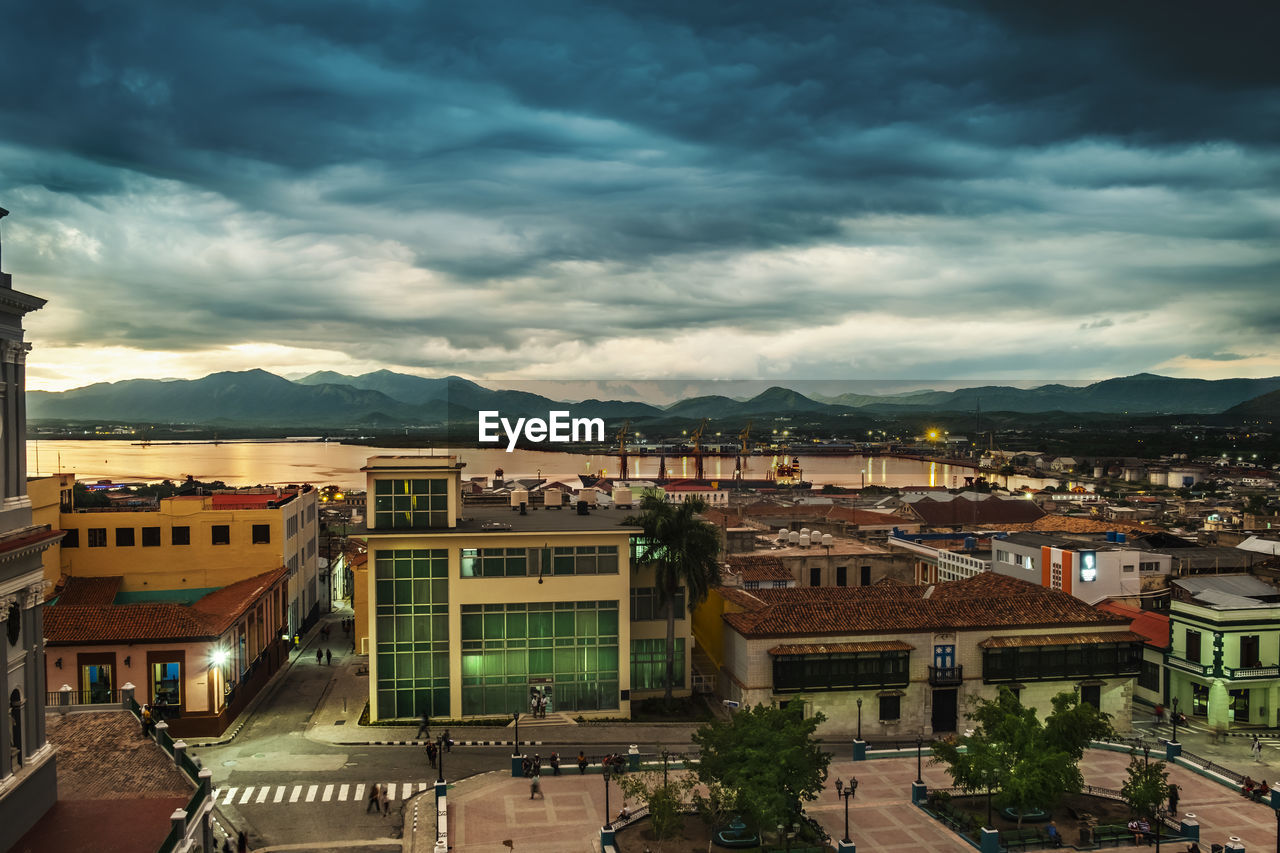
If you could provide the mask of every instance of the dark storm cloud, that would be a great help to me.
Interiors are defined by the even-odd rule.
[[[9,80],[0,96],[0,185],[34,247],[10,248],[63,299],[62,340],[178,350],[267,339],[298,347],[322,339],[397,365],[438,363],[434,340],[492,367],[537,339],[548,344],[670,337],[716,330],[777,336],[813,325],[893,316],[906,328],[965,319],[1064,327],[1105,337],[1111,327],[1225,324],[1272,291],[1279,263],[1273,196],[1280,169],[1280,67],[1269,58],[1276,8],[1259,4],[1212,12],[1200,4],[1018,4],[997,3],[581,4],[260,3],[232,5],[49,3],[24,7],[19,25],[0,29]],[[1149,367],[1156,351],[1100,336],[1081,360]],[[1226,351],[1206,338],[1160,348],[1159,357]],[[162,298],[170,314],[160,322],[135,310],[136,298]],[[1275,325],[1255,314],[1241,323],[1259,337]]]

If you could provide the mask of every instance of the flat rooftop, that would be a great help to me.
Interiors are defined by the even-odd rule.
[[[431,528],[411,529],[403,528],[371,529],[363,527],[353,531],[354,535],[439,535],[526,532],[542,533],[557,532],[639,532],[641,527],[623,525],[624,520],[636,514],[634,510],[596,507],[586,515],[579,515],[574,508],[567,506],[562,509],[529,508],[527,514],[522,516],[518,510],[503,506],[467,505],[455,528]]]

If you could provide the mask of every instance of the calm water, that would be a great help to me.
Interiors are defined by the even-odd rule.
[[[238,442],[135,445],[128,441],[42,440],[28,443],[28,469],[33,473],[71,472],[80,480],[110,479],[120,481],[183,479],[189,474],[203,481],[221,480],[233,485],[308,483],[319,485],[335,484],[345,488],[364,488],[365,480],[359,469],[373,455],[430,455],[433,451],[367,447],[325,442]],[[895,458],[851,456],[800,456],[805,478],[818,486],[829,484],[850,487],[873,485],[900,487],[921,485],[959,487],[975,472],[971,468]],[[507,477],[537,476],[577,483],[577,474],[605,472],[616,475],[618,458],[549,452],[462,449],[454,452],[465,462],[464,476],[491,476],[500,467]],[[707,477],[731,480],[734,469],[733,457],[707,457],[703,463]],[[632,478],[656,478],[660,459],[656,457],[632,458],[630,465]],[[668,477],[694,476],[694,460],[686,457],[666,457]],[[745,477],[764,478],[775,459],[766,456],[750,457]],[[998,478],[1010,486],[1044,486],[1057,481],[1023,477]]]

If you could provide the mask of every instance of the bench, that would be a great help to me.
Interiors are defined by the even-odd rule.
[[[1002,847],[1008,850],[1018,849],[1023,850],[1034,847],[1043,847],[1048,842],[1038,829],[1023,829],[1021,830],[1007,830],[999,833],[999,841]]]
[[[1118,846],[1123,843],[1132,844],[1134,839],[1134,833],[1125,825],[1099,825],[1093,829],[1093,839],[1099,846],[1110,845]]]
[[[358,677],[362,675],[367,676],[369,673],[369,666],[366,664],[357,667],[355,673]]]

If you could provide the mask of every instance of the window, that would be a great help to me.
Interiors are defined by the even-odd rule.
[[[1080,691],[1080,696],[1082,704],[1087,704],[1091,705],[1096,709],[1100,709],[1100,694],[1101,686],[1096,683],[1091,685],[1082,685]]]
[[[665,621],[666,615],[665,605],[661,604],[657,587],[636,587],[631,589],[630,599],[631,607],[631,621]],[[679,587],[674,597],[675,615],[677,620],[685,618],[685,587]],[[748,584],[753,583],[759,585],[760,581],[749,581]]]
[[[1208,712],[1209,692],[1209,687],[1206,685],[1201,685],[1193,682],[1191,685],[1192,693],[1192,714],[1195,716],[1207,716]]]
[[[177,661],[152,663],[151,668],[151,694],[153,702],[159,702],[163,698],[164,703],[170,706],[179,706],[182,700],[181,691],[182,682],[181,663]]]
[[[836,570],[836,585],[840,587],[844,587],[848,585],[848,566],[838,566]]]
[[[985,683],[1055,680],[1068,678],[1111,677],[1140,674],[1142,658],[1142,643],[1101,643],[986,648],[983,653],[983,677]]]
[[[643,690],[666,689],[666,639],[649,639],[647,640],[631,640],[631,690]],[[673,655],[673,687],[678,689],[685,687],[685,642],[683,638],[675,640]]]
[[[1161,668],[1159,664],[1143,660],[1137,682],[1138,686],[1148,690],[1156,691],[1160,691],[1160,672]]]
[[[447,549],[396,549],[371,552],[370,559],[375,586],[372,614],[374,621],[370,636],[376,658],[378,715],[380,719],[414,717],[426,710],[434,716],[448,716],[450,707],[448,586],[449,561]]]
[[[1185,656],[1188,661],[1197,663],[1201,663],[1201,637],[1200,632],[1188,629],[1185,634],[1185,639],[1186,649]]]
[[[135,545],[135,530],[132,528],[115,528],[115,545],[118,547],[129,547]]]
[[[527,549],[522,548],[491,548],[487,549],[461,549],[461,574],[462,578],[483,577],[523,577],[529,575],[529,562]]]
[[[183,545],[190,545],[190,530],[189,526],[174,526],[171,531],[171,543],[176,546]]]
[[[211,545],[230,545],[230,530],[229,525],[213,525],[211,528]]]
[[[1127,573],[1131,573],[1135,571],[1135,566],[1132,564],[1126,564],[1122,566],[1122,572]]]
[[[79,529],[71,529],[66,531],[61,543],[61,547],[66,548],[79,546]]]
[[[843,690],[858,687],[905,687],[908,683],[909,651],[888,651],[883,652],[828,653],[824,654],[778,655],[773,658],[773,676],[774,690],[779,693],[804,691]]]
[[[1240,667],[1261,667],[1260,654],[1260,637],[1256,635],[1240,637]]]
[[[270,532],[270,524],[253,524],[251,531],[251,540],[252,544],[270,544],[271,539]]]
[[[448,480],[442,478],[409,480],[405,479],[376,480],[374,486],[374,527],[385,528],[434,528],[447,527],[449,522],[448,501]]]
[[[297,534],[299,529],[299,522],[297,514],[285,519],[285,538],[288,539],[294,538]],[[269,532],[269,525],[262,525],[268,528]]]
[[[143,547],[158,547],[161,543],[160,527],[143,527],[141,530],[141,543]]]
[[[88,528],[88,547],[106,547],[107,541],[106,528]]]
[[[879,698],[879,720],[884,721],[895,721],[900,719],[900,708],[901,696],[897,694],[891,695],[881,695]]]
[[[810,587],[816,587],[821,585],[821,567],[810,567],[809,574],[810,572]]]
[[[556,547],[552,549],[552,573],[556,575],[577,574],[618,574],[618,546],[573,546],[571,547]]]
[[[1158,572],[1160,569],[1160,564],[1158,561],[1144,562],[1140,561],[1138,567],[1140,572]]]
[[[871,565],[865,565],[860,567],[860,586],[867,586],[871,585]]]

